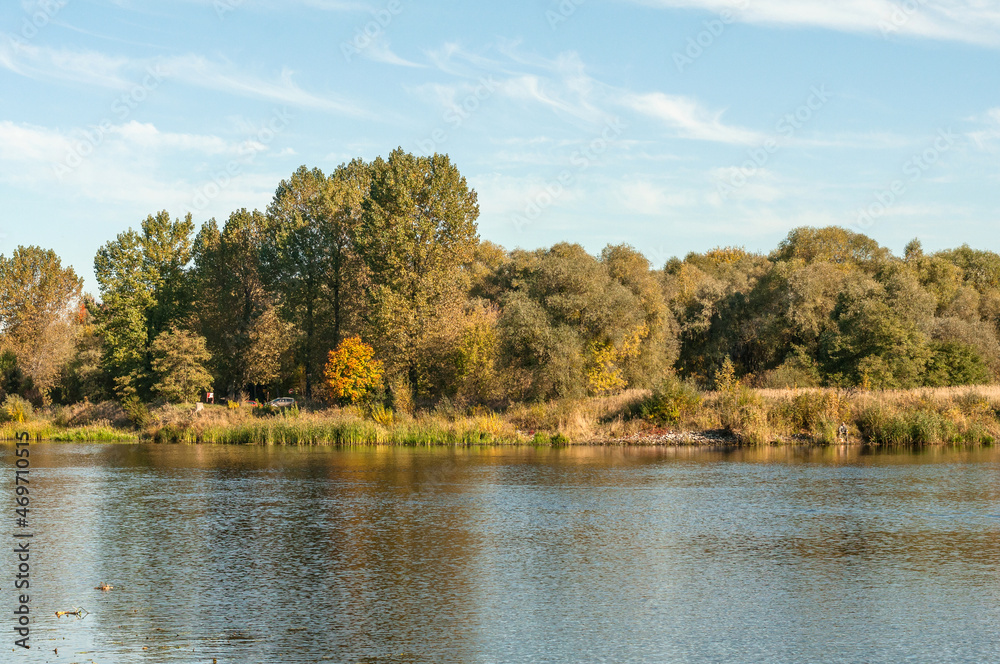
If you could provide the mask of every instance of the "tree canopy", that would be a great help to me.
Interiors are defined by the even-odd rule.
[[[415,156],[398,148],[385,158],[345,162],[329,173],[303,166],[279,183],[267,211],[239,209],[222,223],[210,218],[196,231],[191,215],[179,220],[161,211],[103,245],[94,260],[100,298],[82,296],[80,279],[51,251],[25,246],[0,259],[0,397],[16,393],[38,402],[92,398],[190,400],[209,389],[225,396],[294,394],[307,400],[322,393],[341,403],[381,397],[403,409],[441,404],[500,407],[517,401],[613,394],[626,389],[662,387],[671,375],[709,386],[736,381],[761,387],[858,386],[875,389],[984,383],[1000,379],[1000,254],[968,246],[930,253],[915,239],[899,257],[866,235],[838,227],[794,229],[768,254],[725,245],[653,266],[636,247],[611,244],[596,254],[567,241],[546,248],[509,250],[478,238],[478,196],[447,155]]]

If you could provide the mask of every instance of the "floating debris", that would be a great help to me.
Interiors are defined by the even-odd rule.
[[[74,616],[79,619],[83,619],[87,615],[90,613],[85,609],[75,607],[72,611],[56,611],[55,614],[58,619],[64,616]]]
[[[95,589],[103,591],[108,591],[113,590],[114,586],[102,582],[97,586],[96,585]]]

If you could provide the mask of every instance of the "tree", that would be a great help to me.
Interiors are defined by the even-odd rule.
[[[636,328],[633,334],[640,332],[634,352],[620,352],[616,362],[621,366],[623,380],[630,385],[649,388],[657,384],[673,366],[679,355],[678,324],[668,305],[659,279],[652,271],[648,260],[633,247],[627,245],[609,246],[602,250],[601,259],[610,277],[627,288],[639,299],[644,315],[644,324]]]
[[[932,346],[933,353],[928,362],[927,374],[923,383],[929,386],[949,386],[986,384],[992,382],[993,376],[986,363],[972,346],[952,341],[946,342],[935,342]]]
[[[349,337],[338,344],[337,348],[331,351],[324,372],[326,389],[332,401],[344,403],[359,403],[382,386],[383,363],[374,359],[374,349],[357,337]]]
[[[204,337],[187,330],[172,327],[155,338],[152,345],[153,360],[152,367],[156,381],[152,388],[153,392],[174,403],[198,401],[199,392],[211,390],[212,377],[205,365],[211,358]]]
[[[649,315],[640,296],[610,275],[609,264],[628,282],[624,268],[613,259],[603,264],[577,244],[560,243],[550,249],[531,252],[515,251],[498,276],[502,285],[501,314],[499,324],[503,364],[526,382],[525,397],[538,399],[584,395],[589,386],[594,393],[618,389],[629,383],[626,375],[638,381],[653,372],[630,367],[630,363],[639,358],[641,345],[649,336]],[[636,280],[634,284],[641,293],[642,281]],[[658,364],[656,352],[647,357]]]
[[[368,189],[368,166],[360,159],[339,167],[328,179],[318,167],[311,170],[302,165],[289,179],[281,182],[268,209],[269,235],[262,248],[263,265],[270,288],[281,295],[285,316],[298,325],[304,335],[300,355],[304,369],[307,395],[311,395],[314,367],[320,363],[325,348],[337,345],[357,314],[359,306],[347,284],[359,275],[360,265],[354,254],[353,233],[360,222],[362,200]]]
[[[417,396],[428,399],[446,397],[461,405],[503,402],[506,391],[498,366],[499,343],[496,325],[499,313],[496,306],[479,300],[455,302],[447,309],[439,310],[434,318],[427,322],[418,341],[415,355],[416,373],[421,391]]]
[[[31,389],[36,397],[46,402],[63,368],[73,354],[77,331],[74,319],[82,290],[82,281],[71,267],[63,267],[59,258],[54,251],[32,246],[16,248],[9,260],[0,254],[0,352],[5,351],[15,360],[17,369],[29,383],[20,387]]]
[[[792,230],[771,255],[771,260],[776,262],[791,261],[797,259],[806,263],[823,262],[839,265],[860,267],[869,272],[877,270],[880,265],[891,258],[889,250],[880,246],[876,241],[862,234],[853,232],[840,227],[833,226],[822,228],[802,227]]]
[[[279,319],[272,294],[266,289],[261,269],[261,249],[267,233],[267,219],[259,211],[249,212],[244,209],[231,214],[221,233],[214,219],[205,223],[195,240],[193,252],[195,264],[194,274],[195,302],[200,330],[206,338],[214,359],[213,366],[218,385],[224,386],[230,396],[250,385],[270,384],[279,378],[281,357],[290,344],[291,336],[288,326]]]
[[[354,235],[356,249],[367,271],[367,334],[387,361],[389,373],[404,373],[420,390],[416,352],[421,331],[447,301],[464,298],[468,271],[462,267],[469,264],[478,241],[476,221],[479,211],[476,195],[446,155],[436,154],[430,157],[417,157],[398,148],[385,160],[378,158],[371,165],[369,195],[363,200],[361,222]]]
[[[184,321],[190,312],[193,293],[186,267],[191,258],[193,224],[190,213],[184,220],[171,221],[168,213],[163,211],[142,221],[140,233],[130,229],[102,247],[95,258],[95,273],[101,290],[102,302],[98,317],[99,330],[104,342],[105,370],[114,384],[118,397],[148,395],[151,383],[151,341],[165,330]]]
[[[94,315],[97,305],[91,296],[86,296],[78,309],[77,320],[78,331],[75,350],[70,362],[66,366],[60,382],[59,401],[63,403],[72,403],[87,399],[94,401],[101,401],[108,397],[108,385],[103,369],[102,339],[99,334]]]
[[[923,329],[933,309],[933,299],[913,282],[902,276],[883,285],[871,279],[853,285],[841,294],[832,316],[837,326],[825,332],[820,341],[820,359],[832,382],[859,385],[874,388],[910,388],[922,385],[927,364],[932,354],[928,338]]]

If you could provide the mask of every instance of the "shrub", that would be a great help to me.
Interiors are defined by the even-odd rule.
[[[974,390],[969,391],[955,398],[955,403],[963,414],[970,416],[988,416],[992,414],[992,407],[989,399],[981,393]]]
[[[269,404],[260,404],[253,407],[252,412],[255,417],[271,417],[277,415],[280,411],[280,409]]]
[[[374,404],[370,410],[370,415],[375,422],[385,427],[392,426],[395,420],[393,409],[388,408],[381,404]]]
[[[18,395],[12,394],[7,396],[0,411],[0,421],[9,422],[22,423],[30,421],[34,413],[33,407],[29,401]]]
[[[858,418],[858,425],[862,435],[868,442],[881,445],[918,444],[930,444],[948,442],[959,442],[964,438],[958,431],[956,424],[940,413],[925,409],[896,413],[881,405],[868,407]]]
[[[153,421],[147,405],[135,396],[130,396],[123,400],[122,407],[129,422],[138,429],[142,429],[150,425]]]
[[[849,404],[839,391],[824,391],[822,392],[806,392],[795,395],[792,404],[792,415],[793,423],[797,428],[807,431],[814,431],[823,429],[828,423],[833,422],[835,427],[849,418],[850,412]]]
[[[550,441],[551,445],[556,446],[563,445],[567,445],[571,442],[568,437],[561,433],[556,433],[551,436]]]
[[[908,413],[905,418],[909,431],[909,442],[920,444],[928,444],[940,442],[950,442],[951,434],[954,427],[947,422],[937,413],[922,410]]]
[[[650,397],[641,404],[640,413],[642,418],[659,425],[677,425],[684,416],[693,412],[702,402],[702,394],[695,388],[673,375],[661,382]]]
[[[401,374],[394,377],[391,382],[390,389],[391,405],[395,411],[411,415],[415,412],[415,405],[413,388],[409,380],[406,376]]]
[[[719,405],[719,412],[722,425],[731,433],[745,443],[757,445],[771,442],[772,434],[768,418],[768,409],[762,397],[754,391],[744,387],[736,389],[731,389],[722,395]]]

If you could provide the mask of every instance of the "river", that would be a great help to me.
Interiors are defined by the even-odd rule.
[[[1000,662],[1000,449],[930,448],[922,451],[779,447],[739,450],[671,448],[372,448],[360,449],[31,443],[29,526],[16,528],[13,445],[1,446],[0,497],[7,541],[0,606],[6,615],[2,661],[120,664],[182,662],[668,662],[846,662]],[[14,532],[30,533],[30,651],[14,647]],[[89,612],[84,618],[54,615],[78,607]]]

